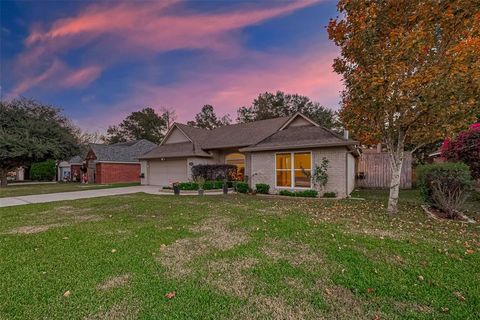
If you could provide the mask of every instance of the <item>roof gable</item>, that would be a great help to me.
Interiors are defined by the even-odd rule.
[[[192,140],[180,129],[179,129],[175,124],[169,131],[163,140],[161,144],[168,144],[177,143],[188,142],[192,142]]]
[[[319,126],[318,124],[309,118],[302,114],[297,112],[297,113],[292,116],[279,130],[280,131],[290,127],[312,126]]]

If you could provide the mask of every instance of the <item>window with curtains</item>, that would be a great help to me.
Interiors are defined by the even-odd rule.
[[[311,188],[311,152],[291,152],[287,153],[276,153],[276,187],[299,188]]]

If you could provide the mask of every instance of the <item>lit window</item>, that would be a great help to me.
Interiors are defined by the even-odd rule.
[[[237,174],[235,178],[235,180],[243,181],[244,180],[245,168],[245,155],[240,153],[233,153],[226,155],[225,160],[226,164],[235,165],[237,168]]]
[[[276,186],[282,187],[311,188],[311,152],[299,152],[297,153],[293,152],[291,153],[278,153],[276,156]]]
[[[291,154],[289,153],[285,153],[283,154],[277,154],[276,157],[276,172],[277,186],[287,187],[291,186]]]

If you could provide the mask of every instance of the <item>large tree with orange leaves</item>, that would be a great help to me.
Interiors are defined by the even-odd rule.
[[[328,27],[329,36],[341,50],[341,55],[334,62],[334,70],[343,76],[345,86],[342,99],[341,118],[348,129],[365,144],[383,142],[389,151],[392,171],[388,212],[395,213],[397,209],[401,170],[407,146],[412,146],[411,150],[466,128],[474,120],[480,109],[480,13],[478,0],[340,0],[337,6],[341,16],[331,20]]]

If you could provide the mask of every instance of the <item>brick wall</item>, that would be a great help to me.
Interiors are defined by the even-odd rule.
[[[112,183],[129,182],[140,182],[140,174],[141,168],[140,163],[129,164],[113,163],[97,163],[96,166],[95,183],[104,184]]]
[[[311,151],[313,158],[313,165],[320,165],[324,157],[329,160],[329,167],[327,171],[329,178],[328,182],[325,188],[322,192],[336,192],[338,197],[345,197],[347,188],[347,165],[346,161],[347,157],[347,149],[344,147],[332,147],[330,148],[320,148],[305,150],[303,151]],[[280,189],[275,188],[275,151],[271,151],[267,152],[253,152],[251,155],[251,175],[250,184],[253,189],[256,183],[266,183],[270,185],[270,189],[272,193],[277,193]],[[289,152],[292,150],[283,150]],[[293,150],[297,152],[301,150]]]

